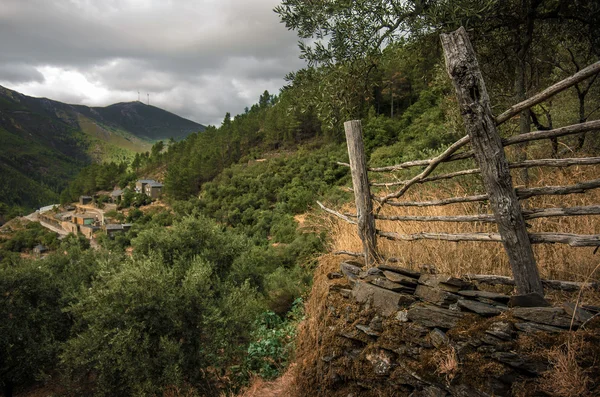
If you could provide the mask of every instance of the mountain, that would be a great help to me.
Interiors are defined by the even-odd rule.
[[[119,103],[105,107],[90,107],[79,105],[71,105],[44,98],[33,98],[0,86],[0,204],[33,208],[56,201],[59,193],[81,168],[93,162],[129,160],[135,153],[149,151],[154,141],[173,138],[181,139],[193,132],[204,131],[204,126],[153,106],[149,106],[139,102]]]

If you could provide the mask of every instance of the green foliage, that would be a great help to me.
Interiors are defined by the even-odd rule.
[[[299,297],[294,303],[293,307],[284,319],[272,312],[265,312],[257,322],[258,324],[252,334],[253,341],[249,345],[246,358],[244,364],[244,370],[249,373],[258,375],[266,379],[273,379],[280,376],[289,363],[292,356],[297,325],[303,319],[303,308],[302,301]]]
[[[1,244],[2,248],[8,251],[17,252],[22,252],[33,249],[36,245],[41,244],[50,249],[54,249],[58,247],[59,243],[57,234],[48,230],[36,222],[31,222],[26,225],[24,229],[16,231],[10,239]]]
[[[0,341],[0,385],[9,388],[15,385],[27,384],[43,376],[55,366],[57,354],[68,333],[70,323],[67,316],[61,310],[61,293],[58,280],[46,267],[34,262],[20,262],[13,266],[0,266]]]

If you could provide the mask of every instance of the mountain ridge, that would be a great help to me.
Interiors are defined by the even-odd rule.
[[[57,198],[60,192],[81,168],[94,162],[113,161],[118,162],[129,161],[135,153],[149,151],[153,142],[172,138],[178,140],[192,133],[204,131],[204,126],[157,107],[137,102],[122,102],[103,107],[93,107],[63,103],[52,99],[31,97],[0,85],[0,202],[10,207],[16,206],[28,208],[35,208]]]

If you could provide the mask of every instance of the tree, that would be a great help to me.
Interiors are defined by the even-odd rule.
[[[353,1],[338,0],[328,1],[285,0],[274,10],[289,29],[295,30],[303,41],[299,44],[302,57],[311,65],[355,65],[364,62],[366,67],[354,68],[355,81],[366,81],[380,57],[383,48],[401,40],[425,42],[433,40],[437,42],[439,33],[454,30],[462,25],[469,29],[471,38],[478,50],[478,57],[485,65],[481,67],[503,87],[510,80],[513,102],[521,101],[532,88],[529,76],[534,64],[540,62],[532,54],[531,50],[541,36],[543,26],[552,25],[586,32],[586,40],[595,45],[600,41],[600,3],[592,0],[573,2],[564,2],[549,0],[467,0],[438,2],[423,0],[403,1],[399,0]],[[529,111],[521,113],[520,132],[528,132],[530,124]],[[554,30],[554,38],[560,37],[559,30]]]
[[[57,281],[45,267],[41,267],[33,261],[20,263],[16,266],[8,266],[0,268],[0,339],[0,383],[5,397],[11,397],[14,386],[31,382],[37,377],[55,367],[60,344],[68,334],[70,323],[67,316],[61,310],[61,293]]]

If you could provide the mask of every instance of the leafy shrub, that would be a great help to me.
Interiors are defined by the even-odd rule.
[[[294,301],[293,308],[283,320],[280,316],[272,312],[265,312],[257,322],[257,326],[252,334],[253,342],[251,342],[247,350],[247,354],[244,365],[246,372],[256,374],[266,379],[273,379],[279,376],[289,363],[293,350],[297,324],[300,322],[303,316],[303,307],[301,298]]]

